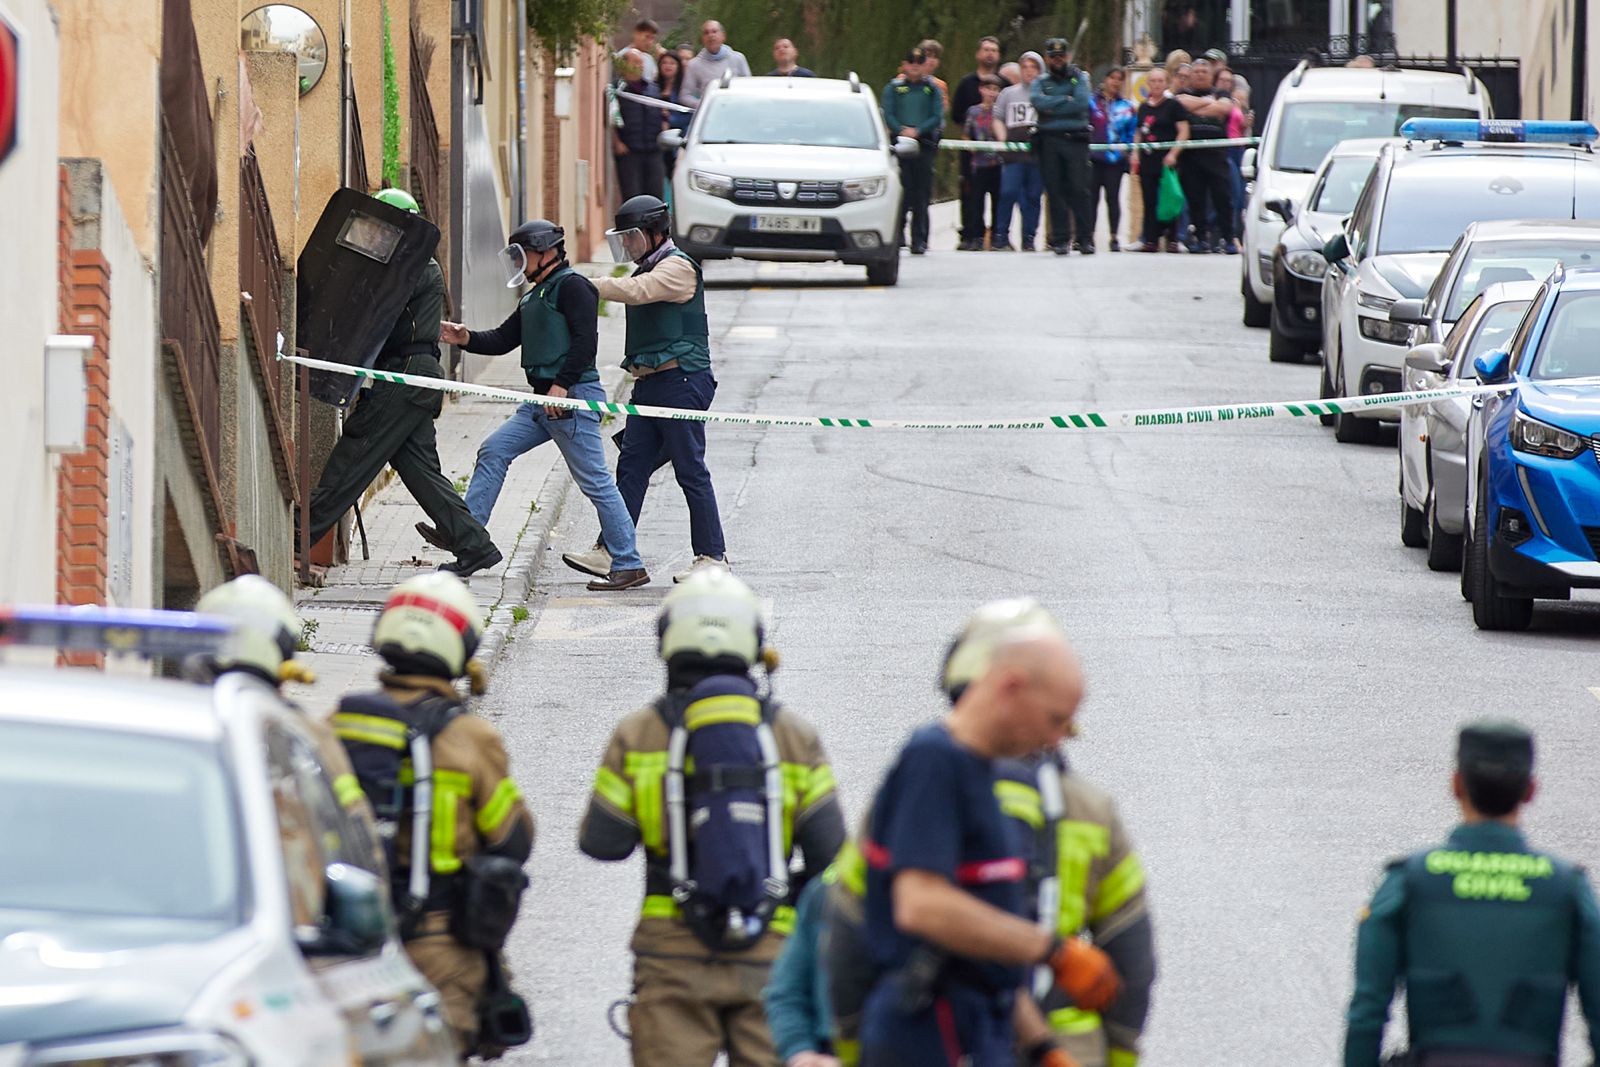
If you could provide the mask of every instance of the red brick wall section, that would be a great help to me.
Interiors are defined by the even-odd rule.
[[[93,337],[94,346],[85,359],[88,399],[85,450],[62,456],[58,478],[58,550],[57,595],[60,604],[106,604],[107,598],[110,425],[109,371],[110,269],[102,254],[96,249],[70,251],[70,285],[67,292],[68,313],[63,332]],[[104,658],[97,653],[63,653],[61,662],[77,666],[102,666]]]

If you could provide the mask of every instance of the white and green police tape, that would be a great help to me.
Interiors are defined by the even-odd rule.
[[[737,425],[824,428],[931,430],[1130,430],[1179,426],[1213,426],[1267,419],[1292,419],[1427,404],[1438,400],[1506,390],[1506,386],[1462,385],[1423,391],[1344,398],[1198,406],[1074,412],[1030,417],[968,418],[947,420],[870,418],[857,416],[787,415],[751,414],[673,408],[543,396],[529,392],[352,366],[279,353],[279,359],[316,369],[377,381],[505,401],[592,412]]]
[[[1090,151],[1101,152],[1138,150],[1151,152],[1176,148],[1191,150],[1205,148],[1245,147],[1259,145],[1260,137],[1242,137],[1225,139],[1160,142],[1118,143],[1092,143],[1087,146]],[[1033,146],[1028,142],[1003,142],[949,139],[938,142],[941,149],[986,152],[1029,152]]]

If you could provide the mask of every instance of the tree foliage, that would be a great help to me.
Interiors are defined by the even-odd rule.
[[[935,38],[945,47],[945,57],[939,75],[951,82],[969,69],[980,37],[992,34],[1000,39],[1003,57],[1014,60],[1024,50],[1039,50],[1049,36],[1076,37],[1080,23],[1088,22],[1075,60],[1086,69],[1121,61],[1125,0],[996,0],[992,4],[966,0],[690,0],[683,17],[691,40],[698,39],[692,28],[712,17],[727,27],[730,44],[749,55],[753,70],[767,69],[771,41],[783,35],[795,40],[802,64],[824,76],[841,77],[854,70],[863,80],[879,86],[896,75],[903,54],[922,39]]]
[[[630,8],[629,0],[526,0],[528,29],[560,59],[570,55],[585,37],[605,41]]]

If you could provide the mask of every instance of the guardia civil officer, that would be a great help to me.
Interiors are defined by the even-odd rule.
[[[913,138],[919,142],[919,152],[901,158],[902,198],[896,243],[904,246],[906,224],[909,219],[911,255],[924,255],[929,241],[929,204],[932,192],[935,159],[945,120],[946,102],[942,91],[929,70],[930,58],[922,47],[910,49],[903,60],[901,75],[885,86],[881,94],[880,107],[887,128],[897,137]]]
[[[474,517],[441,469],[433,423],[442,411],[443,395],[439,391],[377,381],[362,391],[352,413],[344,420],[341,437],[331,452],[310,500],[310,541],[318,542],[356,502],[385,465],[391,465],[438,531],[438,542],[456,555],[440,569],[465,576],[496,565],[503,558],[481,522]],[[446,377],[439,359],[440,326],[446,297],[442,269],[431,258],[377,357],[376,368],[434,378]],[[419,211],[415,199],[401,189],[384,189],[376,199],[414,213]]]
[[[760,997],[770,969],[795,921],[793,901],[808,879],[828,866],[846,836],[831,767],[814,727],[775,700],[754,674],[758,663],[771,670],[777,660],[766,644],[759,602],[750,588],[724,567],[698,567],[663,600],[657,624],[659,654],[666,666],[666,691],[656,702],[625,717],[611,735],[580,830],[579,846],[588,856],[605,861],[625,860],[641,845],[645,853],[645,896],[631,947],[635,956],[634,997],[629,1014],[633,1064],[637,1067],[709,1067],[721,1052],[735,1065],[772,1065],[776,1060]]]
[[[442,322],[440,340],[479,354],[501,355],[520,345],[522,365],[530,386],[541,395],[599,401],[607,399],[596,369],[598,299],[595,286],[567,263],[563,228],[539,218],[515,229],[500,256],[509,288],[531,285],[507,320],[491,331],[471,331],[459,323]],[[553,440],[576,483],[596,508],[607,558],[606,569],[590,572],[576,555],[563,556],[570,566],[595,576],[587,588],[598,591],[630,589],[650,582],[635,546],[635,528],[607,464],[597,412],[525,403],[480,446],[465,500],[475,519],[486,525],[513,459]],[[418,532],[432,543],[447,548],[436,529],[418,523]]]
[[[626,335],[623,367],[636,378],[631,399],[634,404],[698,410],[709,410],[717,384],[712,372],[703,278],[700,266],[670,239],[670,209],[656,196],[639,194],[622,204],[607,237],[615,260],[637,264],[630,278],[596,278],[598,297],[626,305]],[[705,459],[705,426],[702,422],[629,416],[623,434],[616,481],[630,517],[637,527],[650,476],[662,457],[669,459],[689,510],[691,541],[695,567],[706,562],[726,563],[725,543],[715,493]],[[570,566],[596,574],[608,573],[616,565],[603,545],[565,558]]]
[[[1412,1063],[1422,1067],[1548,1067],[1558,1061],[1567,990],[1575,984],[1593,1051],[1600,1051],[1600,914],[1584,869],[1529,847],[1519,827],[1521,808],[1535,796],[1533,737],[1514,721],[1485,719],[1461,729],[1452,788],[1463,818],[1444,845],[1393,861],[1358,925],[1355,989],[1348,1011],[1344,1058],[1345,1067],[1377,1067],[1384,1030],[1397,984],[1405,984]]]
[[[1025,893],[1029,867],[997,797],[998,762],[1055,746],[1070,733],[1083,688],[1082,673],[1069,646],[1054,628],[1029,625],[996,641],[983,672],[964,685],[947,719],[918,729],[905,745],[877,794],[861,850],[867,862],[864,940],[879,975],[865,999],[860,1030],[863,1067],[911,1067],[959,1060],[973,1067],[1011,1067],[1015,1054],[1014,1001],[1032,966],[1047,966],[1080,1009],[1100,1012],[1116,999],[1120,982],[1105,953],[1075,936],[1060,937],[1053,928],[1030,921]],[[1046,1048],[1043,1062],[1064,1063],[1063,1053]]]
[[[1056,746],[1017,759],[998,762],[996,794],[1002,810],[1023,832],[1028,863],[1027,914],[1042,926],[1065,934],[1089,937],[1109,958],[1122,984],[1121,994],[1101,1013],[1079,1006],[1046,968],[1037,969],[1029,980],[1035,1010],[1019,1012],[1018,1038],[1033,1063],[1048,1063],[1052,1050],[1063,1050],[1078,1067],[1135,1067],[1155,976],[1154,940],[1141,865],[1111,795],[1071,770],[1063,752]],[[987,603],[973,614],[947,654],[940,682],[952,703],[990,667],[999,643],[1032,635],[1062,635],[1051,613],[1035,600],[1024,598]]]
[[[382,824],[389,819],[390,871],[404,947],[417,968],[439,991],[461,1055],[495,1056],[520,1038],[514,1016],[520,1003],[506,985],[499,954],[526,880],[519,870],[532,852],[535,822],[510,774],[508,756],[498,730],[468,709],[455,680],[469,677],[473,693],[483,692],[483,672],[473,657],[481,635],[480,610],[464,583],[449,573],[428,573],[409,579],[393,589],[376,623],[372,644],[385,663],[376,690],[344,697],[331,721]],[[428,782],[432,801],[413,804],[421,781]],[[425,845],[414,817],[419,809],[424,817]],[[417,771],[423,755],[432,765],[427,775]],[[416,737],[427,742],[421,753],[410,748]],[[427,857],[423,869],[413,862],[414,855]]]
[[[1071,45],[1065,38],[1055,37],[1045,41],[1046,71],[1029,85],[1030,99],[1039,117],[1031,147],[1038,158],[1048,206],[1048,244],[1057,255],[1068,255],[1070,237],[1075,227],[1077,250],[1083,254],[1094,254],[1094,217],[1089,192],[1092,91],[1088,75],[1073,64]]]

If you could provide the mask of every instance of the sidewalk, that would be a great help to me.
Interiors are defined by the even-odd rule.
[[[317,674],[314,685],[294,687],[295,700],[320,714],[329,713],[345,692],[371,687],[382,664],[369,645],[376,618],[392,587],[412,576],[432,570],[452,557],[421,540],[413,525],[428,518],[395,477],[362,507],[371,560],[360,559],[360,535],[352,528],[351,562],[327,570],[323,587],[297,589],[295,607],[305,623],[310,651],[296,656]],[[513,462],[487,529],[505,558],[502,563],[467,580],[487,623],[477,657],[492,671],[518,610],[527,598],[549,532],[557,521],[570,477],[558,449],[547,443]],[[468,396],[449,401],[435,424],[443,472],[463,490],[473,470],[479,443],[516,410],[513,404]],[[622,307],[611,304],[599,321],[599,371],[609,399],[616,400],[619,383],[627,377],[619,366],[624,326]],[[477,384],[527,390],[517,351],[495,358]],[[591,276],[610,274],[611,264],[583,264],[577,269]],[[615,424],[602,427],[608,438]]]

